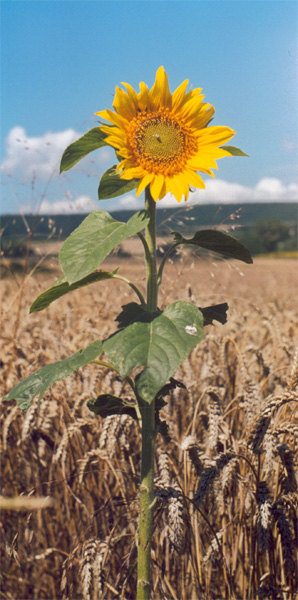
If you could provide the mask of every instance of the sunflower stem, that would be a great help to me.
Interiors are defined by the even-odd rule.
[[[149,216],[149,222],[146,228],[146,233],[145,237],[147,245],[148,251],[146,254],[147,282],[147,308],[151,311],[156,311],[157,307],[157,292],[158,288],[157,283],[156,248],[156,204],[150,193],[149,186],[145,190],[145,209]]]
[[[153,398],[151,403],[140,402],[140,407],[142,418],[142,459],[141,472],[140,495],[139,531],[138,546],[138,570],[137,593],[137,600],[150,600],[151,594],[151,547],[153,524],[154,496],[154,459],[155,437],[155,399]],[[145,255],[147,275],[147,308],[151,311],[155,311],[157,307],[157,293],[158,289],[157,282],[156,253],[156,205],[150,194],[149,188],[146,188],[145,195],[145,206],[149,216],[149,222],[146,228],[146,233],[145,237],[148,250]]]

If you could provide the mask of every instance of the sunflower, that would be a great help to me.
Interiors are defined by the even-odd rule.
[[[114,112],[109,109],[95,113],[113,125],[104,125],[99,128],[107,135],[105,142],[115,148],[120,161],[117,167],[118,174],[125,180],[138,179],[138,183],[136,192],[137,196],[148,186],[154,200],[162,199],[169,191],[178,201],[189,196],[189,185],[198,188],[206,188],[203,179],[196,171],[213,176],[212,168],[217,169],[216,159],[232,155],[227,151],[219,146],[231,139],[235,133],[232,129],[222,126],[208,126],[215,112],[214,106],[202,101],[205,96],[201,94],[202,89],[195,89],[187,92],[188,80],[185,80],[171,95],[167,75],[162,65],[157,71],[155,82],[151,90],[141,81],[139,94],[128,84],[122,83],[126,90],[116,87],[115,96],[113,104]]]

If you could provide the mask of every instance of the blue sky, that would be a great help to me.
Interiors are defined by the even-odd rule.
[[[202,87],[207,101],[214,105],[216,110],[213,124],[230,126],[238,132],[231,142],[247,152],[250,158],[220,159],[214,181],[205,176],[206,190],[193,193],[193,201],[202,203],[227,201],[298,200],[297,156],[297,0],[192,0],[82,1],[2,0],[2,49],[1,166],[2,172],[1,213],[25,211],[56,212],[88,211],[94,208],[112,209],[121,206],[133,207],[137,205],[134,194],[111,201],[97,202],[97,188],[100,175],[115,162],[113,151],[106,147],[90,155],[69,172],[59,177],[59,163],[64,147],[97,124],[94,113],[112,105],[115,86],[124,80],[137,89],[140,81],[145,81],[151,88],[158,66],[163,65],[167,71],[172,92],[186,78],[193,87]]]

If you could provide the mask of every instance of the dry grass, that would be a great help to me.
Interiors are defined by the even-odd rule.
[[[162,415],[168,424],[171,441],[167,442],[158,434],[156,454],[156,502],[153,551],[153,599],[189,600],[270,598],[288,600],[297,598],[298,579],[297,562],[298,521],[297,516],[298,380],[298,355],[295,351],[298,335],[296,262],[290,260],[268,261],[259,259],[252,267],[232,262],[191,262],[190,258],[183,267],[179,260],[166,268],[160,306],[178,299],[191,299],[200,306],[228,301],[230,306],[228,324],[207,327],[205,339],[183,364],[176,375],[188,388],[172,391]],[[1,461],[3,496],[52,496],[56,504],[40,510],[3,511],[1,526],[2,581],[0,597],[7,599],[134,599],[136,582],[136,546],[140,457],[140,434],[134,421],[127,416],[102,419],[87,411],[86,401],[97,394],[107,392],[130,394],[122,382],[103,369],[92,365],[51,388],[39,406],[35,403],[24,416],[13,401],[1,405],[2,440]],[[50,282],[40,275],[25,281],[18,325],[19,280],[7,279],[3,281],[2,332],[2,393],[42,365],[64,358],[94,340],[107,337],[114,329],[113,320],[123,304],[135,299],[131,290],[116,282],[91,286],[59,300],[42,313],[28,315],[29,304]],[[120,272],[143,285],[143,267],[142,262],[122,261]]]

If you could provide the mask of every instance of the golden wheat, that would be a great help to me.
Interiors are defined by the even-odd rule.
[[[154,600],[272,599],[293,600],[297,598],[298,578],[297,523],[298,373],[298,318],[295,298],[289,292],[295,280],[295,262],[257,260],[252,268],[231,262],[198,263],[190,256],[183,265],[178,260],[166,267],[160,303],[161,307],[177,299],[190,299],[201,306],[229,301],[228,323],[206,327],[205,338],[178,370],[175,377],[186,385],[187,391],[179,387],[170,391],[159,417],[168,424],[169,440],[158,433],[156,452],[156,501],[152,556]],[[129,390],[116,375],[95,365],[91,365],[49,389],[39,406],[36,400],[25,415],[13,401],[1,403],[1,495],[5,497],[52,497],[55,503],[43,509],[1,512],[1,597],[7,600],[47,599],[134,600],[136,581],[136,538],[138,523],[138,493],[140,462],[140,436],[137,423],[128,416],[101,418],[90,412],[86,405],[87,399],[106,392],[129,397]],[[115,328],[114,320],[122,305],[134,299],[132,293],[117,282],[85,288],[59,300],[42,313],[27,314],[31,301],[48,284],[42,275],[36,274],[20,289],[14,279],[3,279],[1,382],[3,394],[21,379],[41,366],[61,359],[96,339],[106,338]],[[122,261],[121,270],[140,285],[144,284],[142,267],[135,261]]]

